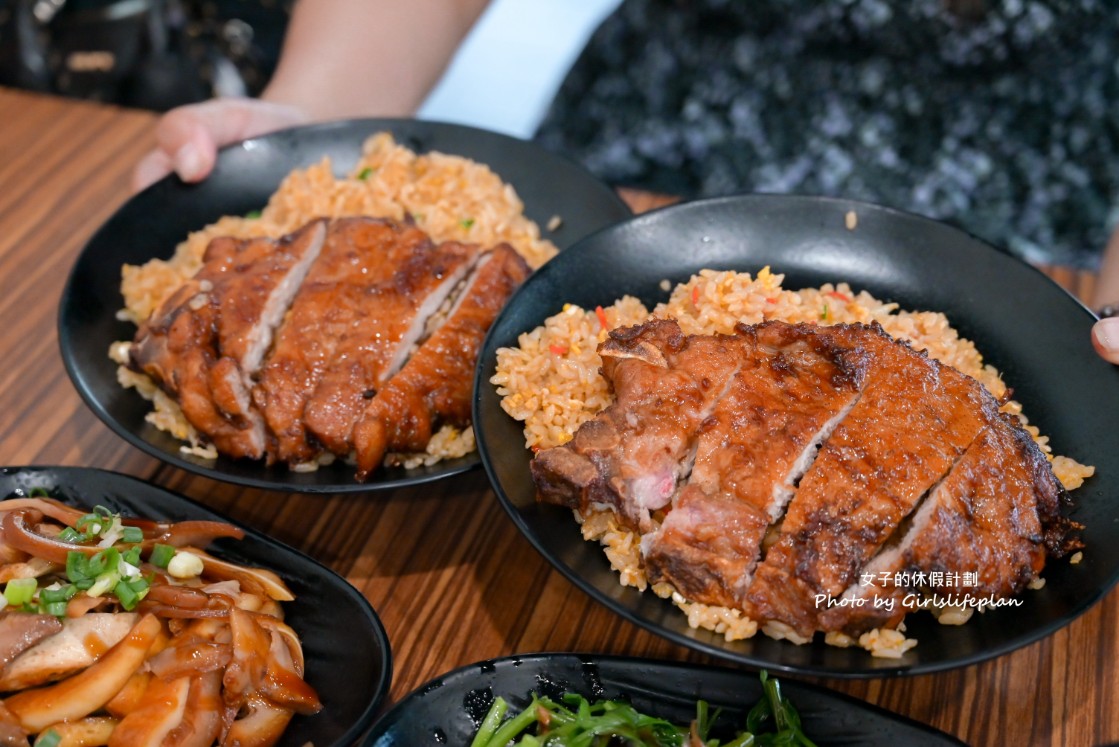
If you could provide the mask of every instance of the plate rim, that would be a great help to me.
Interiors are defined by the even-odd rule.
[[[913,676],[948,671],[995,659],[1046,638],[1086,613],[1119,585],[1119,566],[1113,568],[1106,582],[1083,597],[1067,612],[1023,634],[1013,635],[976,653],[907,665],[891,665],[879,657],[874,668],[836,668],[818,664],[790,664],[769,660],[755,653],[741,653],[664,626],[612,598],[587,577],[555,555],[508,494],[498,474],[490,448],[495,448],[480,428],[476,428],[478,452],[490,483],[501,504],[520,532],[546,560],[570,582],[615,614],[645,630],[683,647],[725,661],[789,674],[850,679],[864,679]],[[1090,319],[1097,319],[1095,313],[1070,291],[1027,262],[952,224],[898,208],[852,199],[830,196],[741,192],[733,194],[676,203],[645,212],[589,235],[574,244],[573,249],[601,234],[641,231],[644,225],[678,213],[715,206],[724,208],[749,203],[793,202],[865,210],[900,219],[916,221],[938,230],[951,232],[966,238],[1001,263],[1027,271],[1033,279],[1043,282],[1073,304]],[[476,425],[484,420],[479,415],[483,399],[483,391],[494,371],[495,359],[491,335],[487,335],[476,372],[474,405]],[[495,321],[491,332],[497,331],[502,323],[515,310],[513,298]],[[644,594],[626,587],[627,593]],[[825,645],[812,641],[811,646]],[[869,662],[872,654],[865,652]]]
[[[359,483],[353,478],[354,469],[345,472],[352,479],[342,482],[289,482],[252,475],[232,474],[215,466],[198,464],[177,451],[173,453],[165,451],[119,421],[108,412],[104,403],[95,396],[84,365],[75,354],[73,332],[66,323],[79,270],[90,248],[113,220],[138,198],[160,188],[165,183],[181,183],[177,176],[170,174],[124,200],[86,239],[71,263],[59,298],[55,320],[57,347],[67,375],[83,402],[103,424],[133,447],[158,460],[189,472],[219,481],[258,489],[323,495],[347,493],[372,495],[405,487],[418,486],[459,475],[479,467],[481,463],[477,451],[427,467],[419,467],[382,480]],[[444,121],[399,117],[352,117],[289,127],[239,140],[219,148],[215,169],[223,154],[286,138],[326,137],[336,130],[339,134],[354,129],[364,129],[362,134],[355,136],[355,147],[376,132],[406,130],[414,128],[430,128],[445,137],[455,133],[537,149],[558,163],[598,185],[611,211],[617,212],[616,223],[634,216],[618,192],[569,156],[546,149],[533,141],[473,126]],[[600,226],[589,233],[594,233],[609,226]],[[560,252],[568,248],[557,246]]]
[[[39,464],[0,466],[0,477],[29,473],[68,474],[80,478],[84,475],[97,475],[125,486],[138,485],[170,497],[172,501],[187,507],[201,518],[224,521],[241,529],[256,542],[272,546],[321,571],[341,583],[368,622],[376,648],[381,652],[382,669],[373,689],[374,696],[365,705],[358,719],[330,747],[344,747],[351,744],[369,729],[376,720],[390,692],[394,670],[393,654],[387,631],[379,615],[364,594],[338,572],[304,552],[251,526],[231,518],[189,497],[157,483],[115,470],[85,466]],[[0,503],[10,497],[2,496]]]

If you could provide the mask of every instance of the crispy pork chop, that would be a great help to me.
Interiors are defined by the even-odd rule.
[[[930,589],[942,595],[967,593],[977,597],[1007,598],[1020,592],[1042,571],[1047,553],[1059,555],[1081,545],[1068,539],[1069,522],[1060,516],[1064,492],[1030,436],[1011,415],[1003,415],[987,425],[952,469],[908,520],[900,525],[885,548],[860,573],[859,580],[847,588],[841,598],[848,603],[830,607],[821,614],[821,628],[857,635],[877,627],[892,627],[915,606],[919,592]],[[977,575],[969,585],[957,576],[950,587],[930,583],[933,574],[949,572],[965,568]],[[893,599],[893,605],[874,605],[870,598]],[[925,579],[923,583],[895,583],[900,579]]]
[[[139,330],[129,352],[129,366],[152,377],[180,406],[188,422],[222,454],[298,465],[318,459],[325,449],[343,457],[358,452],[362,478],[378,465],[387,449],[423,451],[437,423],[468,424],[472,374],[483,337],[506,299],[531,271],[517,252],[506,244],[486,252],[478,245],[455,242],[436,243],[412,223],[364,217],[316,220],[281,240],[218,238],[208,244],[200,271],[172,294]],[[353,428],[362,422],[356,450]]]
[[[1046,553],[1065,550],[1072,525],[1058,513],[1060,487],[1036,444],[1014,418],[1000,414],[996,400],[977,382],[889,337],[876,325],[792,325],[780,322],[738,327],[735,335],[684,336],[674,321],[660,320],[613,332],[600,349],[604,374],[617,393],[616,402],[578,430],[569,444],[540,452],[531,465],[540,500],[584,510],[612,508],[626,526],[642,533],[642,553],[650,582],[668,581],[689,600],[740,609],[759,622],[779,621],[807,637],[817,630],[860,631],[901,618],[836,612],[817,600],[872,593],[859,585],[863,570],[938,569],[983,570],[983,589],[1002,596],[1017,592],[1038,574]]]
[[[420,452],[426,447],[436,424],[467,425],[470,421],[474,370],[484,337],[506,301],[532,270],[511,246],[503,244],[484,255],[457,298],[444,323],[435,330],[401,369],[372,398],[354,429],[353,440],[358,462],[358,479],[363,480],[380,464],[387,451]]]
[[[823,445],[812,467],[804,476],[782,522],[780,537],[764,558],[746,597],[750,613],[760,619],[783,621],[807,636],[815,629],[817,613],[825,609],[816,603],[816,594],[839,595],[859,577],[859,573],[926,493],[949,472],[987,422],[998,419],[998,404],[978,382],[915,351],[877,329],[845,325],[821,328],[813,334],[835,338],[836,344],[866,350],[867,378],[859,400]]]
[[[147,374],[178,401],[187,420],[225,455],[258,458],[265,453],[264,423],[250,401],[251,381],[272,341],[273,333],[324,243],[325,225],[318,220],[280,240],[217,238],[208,245],[200,271],[172,294],[138,330],[130,351],[130,367]]]
[[[478,251],[474,246],[451,243],[436,246],[423,231],[408,224],[372,218],[349,218],[332,221],[321,255],[306,277],[279,332],[274,349],[261,370],[253,397],[263,414],[275,442],[269,449],[270,459],[295,463],[309,460],[319,453],[319,442],[338,454],[349,454],[351,429],[369,400],[388,377],[399,368],[424,330],[423,326],[465,274]]]
[[[690,472],[695,433],[710,415],[742,364],[733,353],[734,339],[727,337],[686,338],[674,321],[652,321],[642,326],[614,330],[600,348],[604,373],[613,384],[616,403],[579,428],[568,446],[541,451],[530,465],[541,500],[582,510],[612,508],[631,527],[645,532],[655,527],[652,514],[667,507],[680,481]]]
[[[643,541],[644,558],[651,576],[670,582],[690,599],[723,606],[738,606],[745,590],[749,586],[766,530],[781,517],[800,479],[812,463],[820,445],[856,404],[867,369],[860,351],[836,345],[827,337],[802,335],[786,324],[747,328],[742,335],[730,339],[742,364],[729,388],[696,433],[694,468],[659,528]]]

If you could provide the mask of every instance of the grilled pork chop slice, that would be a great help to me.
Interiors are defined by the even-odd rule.
[[[649,532],[655,525],[650,514],[666,507],[677,490],[677,483],[690,472],[695,435],[701,424],[708,418],[742,364],[732,352],[735,339],[725,336],[686,338],[674,321],[654,320],[638,326],[613,330],[599,349],[606,378],[614,384],[615,403],[579,428],[569,444],[540,452],[530,465],[540,500],[585,511],[611,507],[628,527]]]
[[[859,581],[846,589],[841,599],[846,603],[829,608],[820,616],[822,628],[857,635],[877,627],[894,627],[915,604],[918,592],[930,591],[941,596],[970,594],[975,597],[1006,598],[1021,592],[1042,571],[1047,553],[1057,557],[1081,546],[1078,540],[1065,539],[1078,526],[1061,515],[1060,510],[1067,495],[1033,440],[1013,416],[1003,415],[988,424],[953,468],[897,532],[885,549],[861,570]],[[951,567],[977,574],[973,584],[964,584],[958,573],[950,585],[930,583],[931,574],[946,572],[948,558],[954,561]],[[895,583],[898,579],[919,578],[926,581],[910,585]],[[873,605],[872,597],[893,601],[892,608],[884,601]]]
[[[506,301],[532,270],[512,247],[503,243],[482,257],[457,298],[444,323],[424,341],[404,366],[372,398],[354,429],[353,439],[358,465],[357,480],[364,480],[382,461],[387,451],[417,452],[425,448],[437,423],[465,426],[470,422],[473,374],[484,337]]]
[[[262,418],[250,402],[251,377],[257,370],[279,323],[322,246],[325,233],[323,222],[317,221],[280,240],[219,238],[212,241],[204,254],[202,268],[163,303],[138,330],[130,351],[130,366],[149,375],[179,403],[186,419],[225,455],[258,458],[264,454],[265,436]]]
[[[352,451],[351,437],[353,428],[372,396],[398,371],[427,332],[427,324],[465,277],[481,252],[478,246],[453,242],[436,244],[407,237],[418,229],[372,219],[355,219],[339,228],[345,241],[354,243],[352,257],[361,257],[359,264],[351,265],[338,285],[346,310],[335,318],[332,327],[340,332],[331,363],[323,373],[307,401],[303,416],[308,431],[329,450],[343,457]]]
[[[668,581],[689,600],[729,607],[739,606],[752,575],[767,529],[781,517],[798,481],[814,460],[819,446],[856,403],[867,367],[858,352],[832,343],[828,337],[801,334],[798,329],[781,323],[746,328],[734,341],[742,366],[696,435],[696,455],[689,482],[678,494],[659,529],[644,538],[642,545],[647,574],[652,581]]]
[[[778,620],[795,628],[803,636],[817,629],[817,614],[826,609],[815,602],[818,594],[838,596],[859,578],[859,571],[877,552],[924,495],[944,477],[986,424],[998,418],[998,404],[978,382],[888,337],[881,329],[850,325],[820,328],[815,334],[834,338],[836,344],[867,352],[868,375],[860,400],[835,430],[804,477],[782,523],[781,535],[759,567],[746,599],[748,613],[757,619]]]
[[[365,402],[365,398],[402,359],[422,329],[423,321],[436,309],[465,270],[474,250],[461,245],[437,247],[422,230],[399,222],[369,218],[348,218],[331,221],[323,249],[304,281],[276,338],[274,348],[262,367],[252,397],[263,414],[272,438],[268,451],[269,460],[296,463],[308,461],[321,452],[316,439],[329,440],[329,446],[339,453],[348,453],[349,430]]]

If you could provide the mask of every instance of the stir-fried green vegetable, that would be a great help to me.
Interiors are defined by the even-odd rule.
[[[610,700],[591,703],[578,694],[568,693],[562,696],[562,704],[534,694],[532,701],[524,710],[507,719],[510,704],[501,697],[496,698],[481,724],[470,747],[607,747],[612,744],[633,747],[768,747],[773,746],[814,747],[814,743],[803,734],[799,715],[793,705],[782,694],[779,682],[762,671],[760,677],[765,695],[746,715],[746,729],[727,741],[708,737],[718,713],[709,714],[708,704],[702,700],[697,703],[695,720],[685,728],[663,719],[643,714],[624,701]]]

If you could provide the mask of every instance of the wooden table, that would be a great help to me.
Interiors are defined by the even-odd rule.
[[[63,371],[55,333],[57,302],[67,271],[86,239],[128,198],[130,168],[152,143],[152,114],[0,90],[0,321],[0,463],[7,465],[53,464],[93,466],[130,473],[183,493],[302,550],[334,568],[364,593],[382,618],[392,644],[395,671],[389,702],[395,701],[429,678],[466,663],[518,653],[552,650],[609,653],[701,662],[702,658],[626,622],[572,586],[537,553],[508,520],[480,469],[454,480],[377,495],[320,497],[274,494],[210,481],[166,466],[116,438],[83,404]],[[1078,620],[1042,641],[986,663],[936,675],[854,681],[828,680],[824,684],[955,734],[970,743],[988,745],[1097,744],[1119,740],[1119,594],[1113,592]],[[1092,276],[1055,270],[1057,280],[1083,296],[1091,292]],[[640,208],[649,202],[643,195],[626,195]]]

